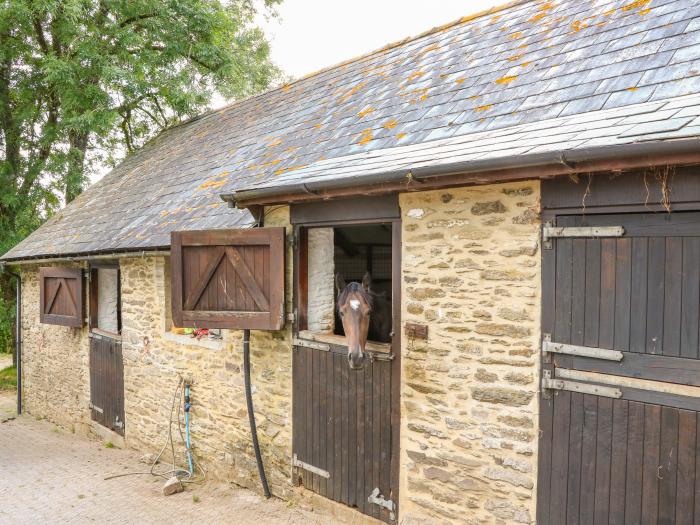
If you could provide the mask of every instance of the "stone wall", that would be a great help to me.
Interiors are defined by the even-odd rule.
[[[539,204],[539,182],[482,186],[450,190],[403,194],[400,199],[403,222],[402,277],[402,321],[429,324],[428,341],[404,339],[402,352],[401,513],[403,523],[530,523],[534,521],[537,441],[537,390],[540,305]]]
[[[22,284],[22,320],[23,342],[22,375],[23,409],[34,416],[48,419],[70,430],[84,434],[89,432],[90,422],[89,341],[87,328],[73,328],[40,323],[39,278],[39,266],[23,266],[21,270]],[[77,267],[75,263],[66,266]]]
[[[308,231],[308,293],[307,320],[308,330],[319,332],[333,332],[335,323],[335,284],[334,232],[333,228],[313,228]]]
[[[242,331],[223,330],[223,340],[195,342],[191,338],[166,332],[169,327],[170,296],[169,291],[170,271],[167,259],[163,257],[122,259],[122,308],[126,438],[129,446],[147,452],[157,453],[165,438],[170,414],[172,397],[180,377],[192,382],[192,440],[195,453],[210,477],[229,480],[258,490],[260,485],[252,447],[245,398],[242,365]],[[288,328],[278,332],[253,331],[251,337],[252,388],[260,443],[269,482],[274,493],[280,496],[289,495],[291,468],[291,332]],[[266,226],[288,225],[288,209],[284,208],[266,216]],[[291,263],[287,277],[287,290],[291,290]]]

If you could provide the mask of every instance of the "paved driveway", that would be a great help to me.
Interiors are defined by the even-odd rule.
[[[186,524],[190,523],[252,525],[289,524],[326,524],[335,522],[311,511],[289,506],[277,499],[266,500],[249,491],[231,486],[208,483],[204,486],[190,485],[185,492],[167,497],[162,496],[161,489],[164,479],[143,475],[104,480],[110,474],[148,470],[149,466],[141,463],[132,451],[105,448],[103,444],[71,435],[44,421],[37,421],[29,415],[0,423],[0,524],[87,523],[114,524]],[[12,404],[12,398],[0,393],[0,404]]]

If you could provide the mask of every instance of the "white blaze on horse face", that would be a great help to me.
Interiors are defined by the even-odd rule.
[[[350,305],[353,310],[358,310],[360,306],[360,301],[356,299],[352,299],[354,300],[350,300]]]

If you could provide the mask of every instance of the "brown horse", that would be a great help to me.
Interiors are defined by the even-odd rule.
[[[354,370],[362,369],[366,343],[369,336],[381,342],[387,342],[391,340],[391,303],[385,296],[373,293],[371,289],[371,274],[366,273],[361,283],[353,282],[346,285],[344,279],[340,274],[336,274],[337,304],[337,309],[344,331],[348,348],[348,360],[350,368]]]

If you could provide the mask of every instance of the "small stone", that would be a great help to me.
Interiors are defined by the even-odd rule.
[[[530,329],[520,325],[514,325],[502,323],[489,323],[486,322],[482,323],[477,323],[475,331],[480,334],[495,336],[507,336],[517,338],[523,338],[530,335]]]
[[[534,394],[531,392],[521,391],[498,387],[471,388],[472,397],[478,401],[496,404],[503,404],[511,406],[523,406],[529,404]]]
[[[183,485],[177,477],[173,476],[166,481],[163,487],[163,495],[166,496],[172,495],[183,491],[184,489]]]
[[[446,204],[450,202],[453,198],[453,195],[449,193],[445,193],[440,196],[441,201]]]
[[[507,211],[506,208],[501,201],[497,200],[497,201],[480,202],[473,205],[470,212],[474,215],[484,215],[498,213],[504,213]]]
[[[489,372],[483,368],[479,368],[474,376],[477,381],[484,383],[491,383],[495,382],[498,378],[497,374]]]

